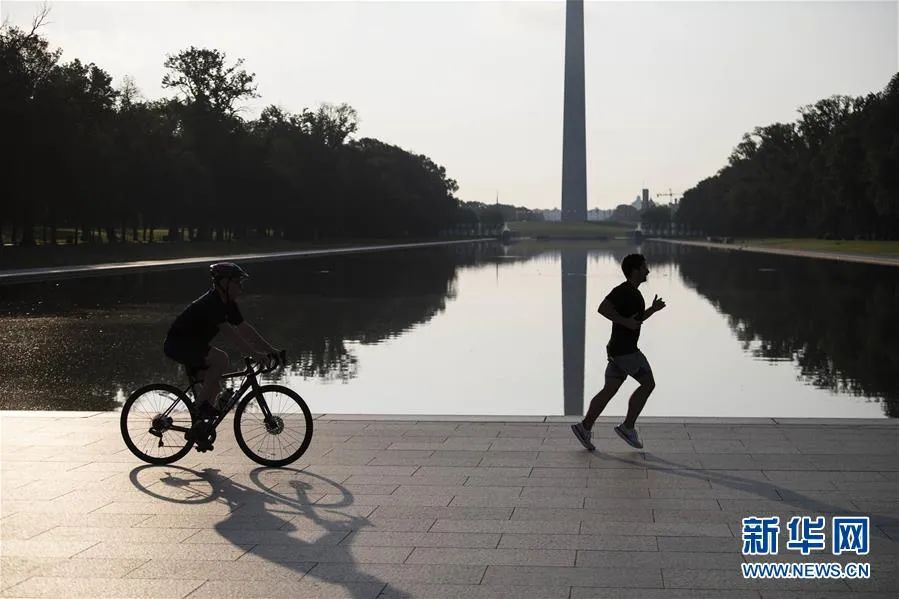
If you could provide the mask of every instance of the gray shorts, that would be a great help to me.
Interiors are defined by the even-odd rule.
[[[653,374],[649,362],[643,353],[638,350],[637,352],[611,357],[608,358],[608,364],[605,373],[607,379],[615,379],[624,381],[629,375],[642,384],[653,381]]]

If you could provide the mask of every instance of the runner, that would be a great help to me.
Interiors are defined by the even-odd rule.
[[[572,431],[583,446],[590,451],[596,450],[592,440],[592,426],[628,376],[633,377],[640,385],[630,397],[628,410],[624,422],[613,429],[628,444],[638,449],[643,447],[636,426],[636,421],[655,385],[653,374],[648,360],[637,346],[642,324],[651,316],[665,307],[665,302],[656,295],[650,309],[645,309],[645,302],[638,288],[647,278],[649,271],[643,254],[630,254],[622,260],[622,270],[627,280],[613,289],[599,306],[598,312],[613,322],[611,337],[607,345],[608,364],[605,373],[605,386],[593,398],[583,421],[572,425]]]

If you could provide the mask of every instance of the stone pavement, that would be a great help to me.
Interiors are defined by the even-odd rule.
[[[291,469],[258,468],[237,449],[231,429],[221,430],[213,453],[192,453],[174,466],[149,466],[134,459],[121,442],[117,413],[5,412],[0,417],[0,492],[0,597],[414,597],[707,598],[896,597],[899,586],[899,431],[897,420],[647,419],[642,426],[645,450],[632,450],[615,436],[607,419],[596,424],[598,453],[581,450],[569,431],[570,418],[435,419],[317,416],[312,447]],[[781,530],[780,553],[767,561],[866,562],[872,566],[869,580],[744,580],[739,564],[755,558],[741,556],[741,518],[753,515],[819,515],[827,516],[828,549],[805,558],[786,547],[786,525]],[[829,555],[831,515],[868,514],[872,520],[870,556]]]

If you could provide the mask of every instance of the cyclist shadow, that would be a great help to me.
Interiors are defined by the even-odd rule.
[[[899,519],[888,515],[864,513],[854,508],[849,509],[788,489],[774,481],[767,482],[755,479],[749,479],[713,470],[699,469],[669,461],[650,452],[643,451],[644,460],[633,460],[606,453],[595,457],[615,461],[632,466],[641,466],[652,472],[663,472],[686,478],[705,481],[772,501],[782,501],[784,505],[783,511],[798,511],[845,516],[870,516],[872,531],[878,527],[899,528]],[[899,545],[899,539],[895,539],[880,531],[880,537],[885,541]],[[746,510],[747,515],[754,510]]]
[[[243,562],[259,561],[278,566],[272,574],[263,576],[267,580],[283,578],[288,583],[306,584],[316,579],[326,586],[315,590],[316,594],[328,594],[327,585],[339,585],[345,588],[346,595],[354,598],[375,597],[386,587],[385,581],[359,569],[350,544],[340,544],[349,536],[371,524],[367,518],[346,513],[339,510],[353,506],[352,494],[338,483],[313,473],[290,469],[273,470],[260,467],[250,472],[250,479],[256,488],[239,483],[211,468],[198,471],[178,466],[156,466],[169,470],[159,480],[160,485],[179,490],[173,498],[144,487],[136,481],[138,472],[155,466],[142,466],[132,471],[132,480],[139,489],[162,500],[185,504],[225,502],[230,509],[226,517],[214,525],[216,535],[248,551],[239,558]],[[274,489],[264,484],[260,474],[292,472],[293,478],[279,476]],[[327,505],[315,504],[322,496],[339,494],[340,500]],[[199,481],[209,485],[211,493],[198,493],[190,488]],[[394,588],[390,590],[393,597],[408,597]],[[322,486],[329,486],[328,493],[311,492]],[[173,476],[171,469],[180,470],[187,476]],[[289,495],[277,490],[285,487],[289,490]]]

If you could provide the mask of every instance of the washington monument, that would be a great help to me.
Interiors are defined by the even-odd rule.
[[[562,222],[586,222],[587,218],[584,45],[584,11],[583,0],[566,0],[566,7],[564,100],[562,190]],[[564,415],[582,414],[584,402],[584,367],[587,251],[582,249],[562,249],[563,349],[563,379]]]
[[[561,221],[566,222],[586,222],[587,218],[585,103],[584,46],[584,11],[583,0],[566,0],[566,7],[563,142],[562,188],[562,208]]]

